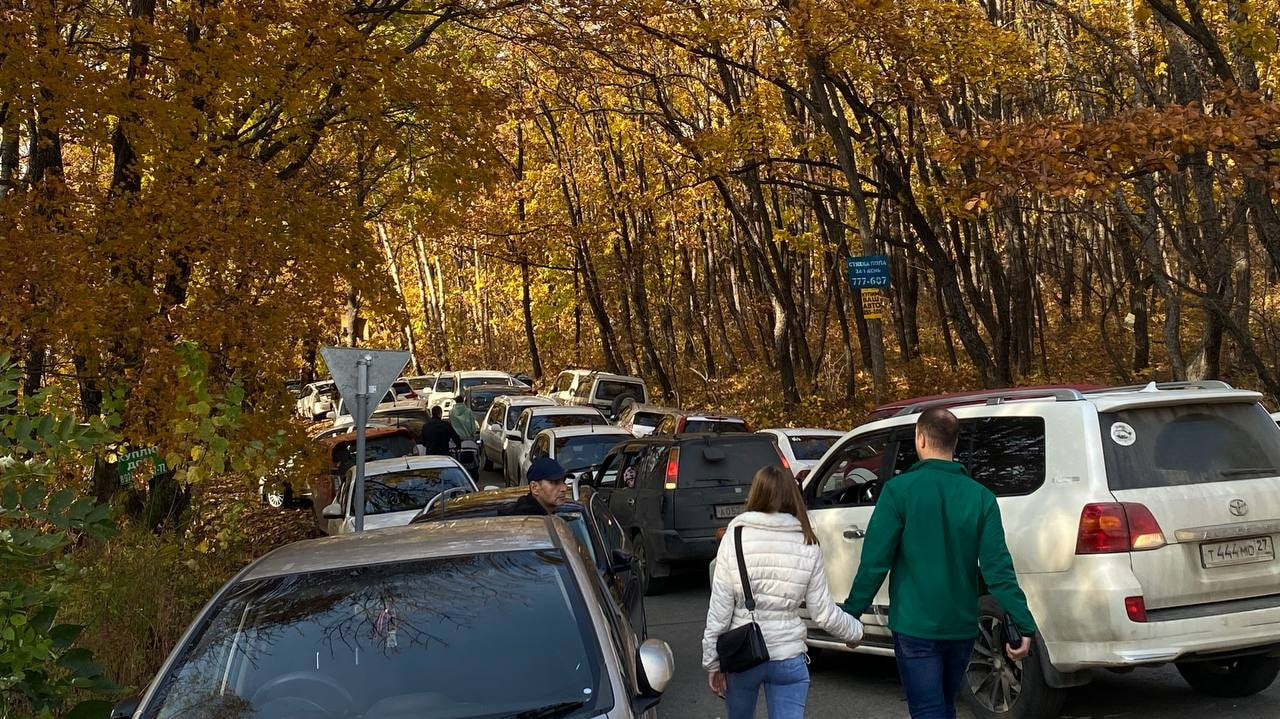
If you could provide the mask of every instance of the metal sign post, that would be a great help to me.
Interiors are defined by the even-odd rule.
[[[360,348],[323,347],[321,353],[343,400],[355,408],[352,416],[356,434],[356,462],[353,480],[352,512],[355,532],[364,531],[364,482],[366,443],[366,426],[371,414],[370,397],[380,399],[409,362],[410,353],[400,350],[373,350]]]

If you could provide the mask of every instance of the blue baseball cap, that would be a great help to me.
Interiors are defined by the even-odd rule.
[[[532,461],[527,472],[527,481],[563,481],[566,476],[566,469],[555,460],[548,457],[539,457]]]

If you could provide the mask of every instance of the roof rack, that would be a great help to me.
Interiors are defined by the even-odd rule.
[[[1193,389],[1214,390],[1232,390],[1236,388],[1221,380],[1213,379],[1159,382],[1104,388],[1095,390],[1088,390],[1085,394],[1097,394],[1119,392]]]
[[[897,417],[920,413],[931,408],[961,406],[983,403],[990,405],[999,405],[1008,400],[1043,398],[1052,398],[1056,401],[1082,401],[1086,398],[1080,391],[1073,389],[1029,389],[1015,390],[995,390],[991,392],[942,398],[916,403],[903,408],[891,416]]]

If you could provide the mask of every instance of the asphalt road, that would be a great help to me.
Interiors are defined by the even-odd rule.
[[[1171,666],[1157,669],[1141,669],[1124,675],[1101,671],[1091,685],[1071,690],[1061,717],[1076,719],[1202,719],[1206,717],[1228,717],[1232,719],[1274,719],[1280,715],[1280,681],[1261,694],[1244,699],[1214,699],[1191,690]],[[709,592],[705,577],[694,576],[681,580],[665,594],[645,598],[650,636],[668,641],[675,655],[677,672],[660,705],[660,716],[676,719],[718,719],[724,716],[723,703],[709,691],[701,664],[701,641]],[[811,685],[805,716],[901,719],[908,717],[893,659],[855,655],[826,653],[811,666]],[[757,717],[765,718],[763,698],[759,701]],[[973,716],[962,707],[960,717]]]

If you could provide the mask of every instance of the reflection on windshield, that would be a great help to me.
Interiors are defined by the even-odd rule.
[[[476,555],[368,566],[248,581],[222,600],[145,715],[150,719],[301,719],[315,717],[378,719],[417,716],[457,719],[500,716],[528,708],[586,700],[585,706],[564,716],[592,716],[612,705],[609,687],[601,678],[602,657],[580,595],[558,551],[527,551]]]
[[[556,460],[568,471],[573,471],[600,464],[609,450],[616,446],[622,437],[609,435],[562,438],[556,440]]]
[[[456,467],[418,469],[370,476],[365,478],[365,515],[417,510],[425,507],[429,500],[442,492],[458,487],[471,488],[471,483],[465,472]]]
[[[830,436],[792,436],[788,438],[794,455],[799,460],[818,460],[822,457],[835,441],[839,439],[840,435]]]

